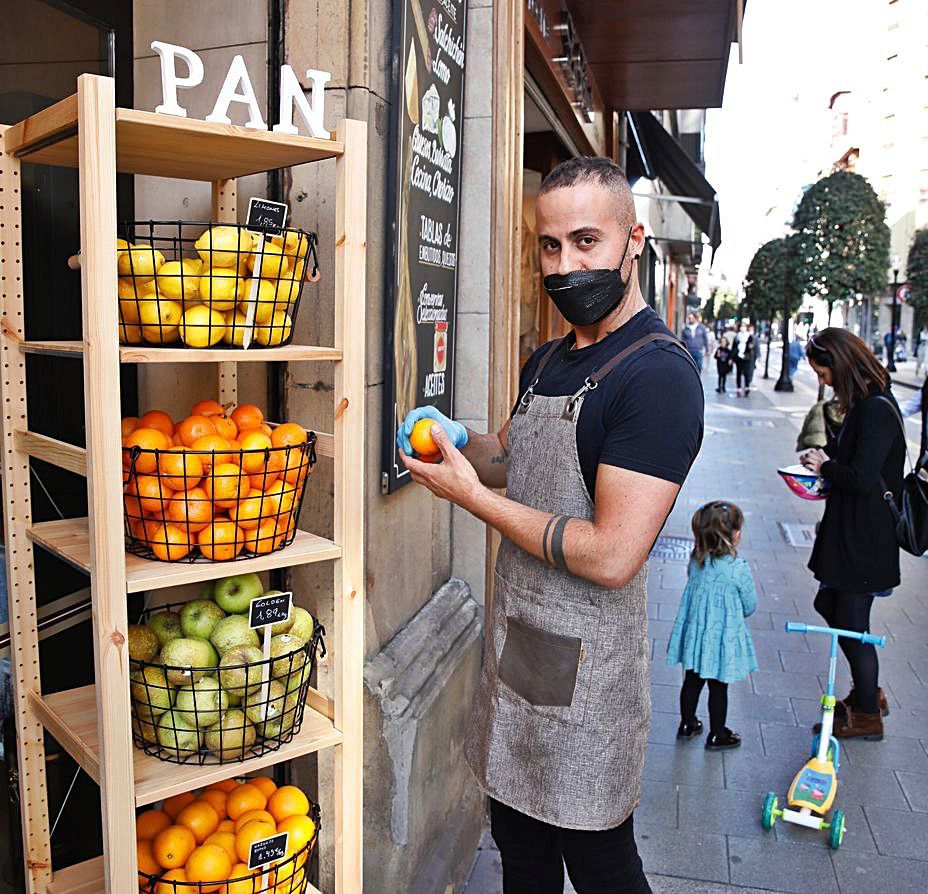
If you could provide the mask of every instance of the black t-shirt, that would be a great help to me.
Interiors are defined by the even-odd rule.
[[[682,484],[702,442],[704,398],[700,378],[685,350],[667,341],[649,343],[625,359],[593,391],[586,394],[577,425],[577,448],[581,469],[591,498],[595,498],[595,480],[599,463],[606,464]],[[633,342],[653,332],[670,333],[653,309],[648,306],[600,342],[575,351],[573,332],[566,338],[545,367],[533,393],[543,396],[570,396],[580,389],[588,376]],[[539,362],[551,343],[537,349],[524,365],[520,378],[519,399],[535,379]]]

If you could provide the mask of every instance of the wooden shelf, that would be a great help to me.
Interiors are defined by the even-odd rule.
[[[283,134],[129,109],[117,108],[116,113],[116,167],[118,172],[204,181],[226,180],[340,156],[345,146],[337,140],[323,140],[297,135]],[[9,128],[4,137],[5,151],[24,162],[76,168],[78,164],[78,115],[76,95],[58,103]]]
[[[340,744],[343,736],[328,718],[318,712],[307,702],[301,728],[290,743],[239,764],[180,764],[163,761],[133,746],[136,807],[140,807],[173,795],[199,788],[235,776],[240,776]],[[89,686],[45,696],[30,692],[30,705],[47,730],[94,781],[99,781],[99,752],[95,686]]]
[[[338,559],[342,553],[338,545],[327,539],[299,530],[292,544],[285,548],[267,555],[227,562],[166,563],[142,558],[130,554],[126,554],[126,591],[130,593],[210,580],[230,574],[253,572]],[[30,539],[77,569],[90,574],[90,548],[87,518],[48,521],[32,525],[26,532]]]
[[[343,353],[338,349],[322,346],[290,345],[274,348],[258,348],[250,350],[210,349],[194,349],[171,347],[120,346],[119,350],[121,363],[189,363],[299,361],[340,361]],[[80,357],[83,353],[83,341],[28,341],[22,343],[21,350],[26,353],[66,357]]]
[[[47,894],[100,894],[105,888],[103,879],[104,873],[104,858],[100,856],[55,872],[46,889]]]

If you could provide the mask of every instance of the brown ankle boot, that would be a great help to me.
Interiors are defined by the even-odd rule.
[[[883,720],[880,713],[870,714],[864,714],[847,707],[846,716],[835,718],[833,734],[836,738],[843,739],[858,738],[870,741],[881,741],[883,737]]]
[[[855,706],[855,691],[853,686],[844,701],[836,703],[836,716],[844,713],[845,706],[849,706],[853,709]],[[883,689],[879,687],[877,695],[877,704],[882,717],[886,717],[890,713],[887,700]]]

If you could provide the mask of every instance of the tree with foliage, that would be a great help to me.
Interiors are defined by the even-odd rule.
[[[752,316],[759,320],[771,320],[782,307],[788,271],[786,260],[786,240],[781,238],[768,241],[757,250],[750,263],[745,281],[745,295],[746,305]]]
[[[717,314],[717,319],[721,321],[727,321],[738,316],[738,305],[727,297],[720,303]]]
[[[928,317],[928,228],[916,230],[908,253],[906,278],[912,289],[910,301],[916,316],[916,331],[920,330],[922,324]]]
[[[793,273],[796,291],[825,299],[828,307],[829,323],[834,302],[847,299],[857,293],[872,294],[882,292],[886,286],[889,263],[890,232],[885,220],[885,206],[864,177],[848,171],[838,171],[821,179],[806,190],[794,214],[793,227],[796,232],[796,262]]]

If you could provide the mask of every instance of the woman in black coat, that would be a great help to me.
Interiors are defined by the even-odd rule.
[[[832,387],[840,409],[846,412],[844,423],[823,451],[815,449],[801,455],[801,463],[830,483],[830,491],[809,564],[820,585],[814,606],[830,626],[861,632],[869,631],[873,597],[887,594],[900,583],[899,552],[891,510],[883,499],[884,489],[900,494],[906,448],[898,408],[890,389],[889,376],[862,340],[843,329],[828,328],[809,339],[807,356],[821,383]],[[838,641],[849,663],[854,684],[850,695],[836,707],[834,735],[840,738],[882,739],[886,703],[878,684],[878,662],[875,647],[845,638]]]

